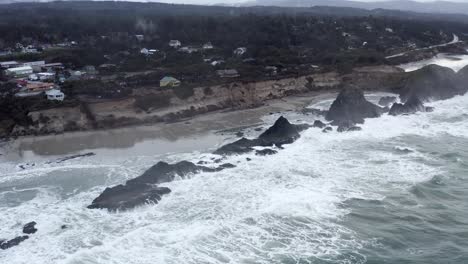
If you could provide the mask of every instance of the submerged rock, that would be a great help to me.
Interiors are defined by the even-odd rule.
[[[386,107],[396,102],[397,101],[397,97],[393,96],[385,96],[381,98],[380,99],[378,103],[380,106]]]
[[[333,128],[329,126],[327,127],[326,127],[321,131],[324,133],[332,132],[333,130]]]
[[[266,147],[271,146],[275,146],[280,147],[285,144],[291,144],[300,137],[299,132],[310,127],[307,125],[294,125],[290,123],[287,119],[281,116],[276,122],[256,139],[249,139],[243,138],[239,140],[229,144],[223,146],[214,152],[214,154],[224,155],[241,154],[253,151],[253,147],[259,146]]]
[[[413,114],[417,112],[425,112],[427,108],[423,105],[422,101],[417,98],[419,97],[413,96],[407,100],[406,103],[402,104],[398,103],[394,103],[389,112],[389,115],[397,116],[398,115],[404,115]]]
[[[334,125],[341,126],[344,124],[354,123],[352,124],[360,123],[364,123],[364,118],[374,118],[378,117],[382,114],[383,110],[378,106],[366,100],[362,90],[354,87],[350,87],[342,90],[336,99],[331,106],[326,117],[327,120],[333,121],[332,124]]]
[[[22,242],[29,238],[29,236],[19,236],[15,238],[7,241],[3,240],[0,240],[0,249],[5,250],[18,245]]]
[[[264,149],[262,150],[257,150],[255,154],[259,156],[264,156],[277,154],[278,152],[276,150],[270,149]]]
[[[33,234],[38,231],[37,230],[35,227],[35,226],[37,223],[33,221],[33,222],[28,223],[25,225],[24,225],[23,229],[23,233],[28,234]]]
[[[315,120],[312,126],[312,127],[321,128],[325,128],[326,126],[326,124],[319,120]]]

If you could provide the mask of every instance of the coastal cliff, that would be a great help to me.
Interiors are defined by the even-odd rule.
[[[364,90],[391,91],[401,86],[405,77],[401,69],[390,66],[374,66],[354,69],[351,73],[341,74],[335,72],[321,73],[281,79],[253,82],[234,81],[226,84],[188,88],[184,87],[179,87],[164,89],[147,88],[135,89],[132,95],[124,99],[93,102],[85,102],[78,106],[53,108],[29,113],[33,125],[26,126],[16,125],[9,135],[16,136],[46,134],[95,129],[103,129],[158,122],[172,122],[200,114],[220,110],[232,110],[256,107],[262,105],[265,101],[313,91],[335,91],[344,84],[353,84]]]

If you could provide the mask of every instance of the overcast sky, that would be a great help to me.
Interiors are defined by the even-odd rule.
[[[174,3],[199,4],[231,4],[251,1],[253,0],[120,0],[122,1],[145,2],[155,2]],[[53,0],[17,0],[15,1],[22,2],[34,2],[55,1]],[[389,1],[387,0],[351,0],[354,1],[370,2],[383,1]],[[447,0],[445,1],[454,2],[463,2],[468,3],[468,0]],[[16,0],[0,0],[0,3],[13,2]],[[415,1],[422,2],[433,2],[437,0],[417,0]]]

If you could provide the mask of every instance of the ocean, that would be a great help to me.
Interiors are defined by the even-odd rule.
[[[182,160],[212,162],[214,149],[235,139],[234,132],[209,133],[181,139],[142,141],[130,148],[124,145],[115,149],[101,148],[78,152],[96,152],[95,156],[72,159],[60,163],[54,162],[62,155],[47,155],[30,149],[14,150],[20,154],[10,159],[7,148],[0,158],[0,238],[10,239],[21,234],[21,228],[26,222],[37,221],[38,232],[18,246],[0,252],[0,263],[82,264],[101,263],[131,264],[154,263],[180,264],[185,263],[344,263],[468,263],[468,95],[427,104],[436,108],[434,112],[395,117],[386,115],[376,119],[367,119],[361,131],[345,133],[325,133],[313,128],[303,131],[300,139],[271,156],[261,157],[249,154],[230,157],[225,161],[235,164],[235,168],[215,173],[201,173],[166,184],[172,191],[156,205],[147,205],[125,212],[111,213],[104,210],[90,210],[85,207],[106,188],[136,177],[159,161],[174,162]],[[292,112],[266,114],[260,127],[267,128],[282,114],[293,123],[311,123],[319,117]],[[260,133],[255,126],[243,129],[247,137],[255,137]],[[332,100],[324,100],[309,107],[327,108]],[[384,94],[366,94],[368,100],[375,101]]]

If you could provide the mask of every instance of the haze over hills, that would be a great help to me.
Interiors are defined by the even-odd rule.
[[[257,5],[266,6],[300,7],[324,6],[341,7],[349,7],[365,9],[387,9],[409,11],[427,13],[459,13],[468,14],[468,3],[460,2],[441,1],[425,2],[421,2],[406,0],[374,1],[376,2],[349,1],[347,0],[255,0],[246,2],[242,5],[253,6]]]

